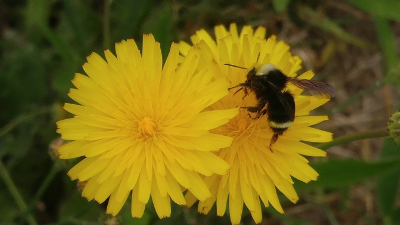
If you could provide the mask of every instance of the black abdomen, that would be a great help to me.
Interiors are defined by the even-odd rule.
[[[283,133],[290,125],[290,123],[294,121],[295,115],[295,104],[294,99],[292,95],[289,91],[286,91],[282,93],[274,93],[269,95],[268,108],[268,118],[270,123],[271,129],[278,133]]]

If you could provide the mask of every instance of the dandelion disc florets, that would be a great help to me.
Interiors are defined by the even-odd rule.
[[[94,199],[100,203],[109,198],[107,212],[114,215],[118,213],[130,195],[132,217],[142,217],[145,207],[151,196],[157,214],[161,218],[170,216],[171,210],[170,199],[180,205],[187,204],[181,190],[187,189],[197,198],[203,201],[211,197],[211,193],[201,177],[227,173],[229,165],[212,152],[230,145],[233,138],[208,131],[227,122],[238,113],[238,109],[210,110],[206,108],[228,94],[228,84],[225,79],[215,79],[214,75],[219,68],[215,62],[202,60],[196,47],[190,50],[185,58],[180,59],[178,44],[172,44],[168,57],[163,67],[160,46],[151,35],[144,35],[142,53],[132,39],[116,44],[116,57],[109,50],[105,51],[106,61],[96,54],[90,55],[83,67],[87,75],[77,74],[72,82],[76,88],[70,90],[69,96],[79,104],[65,104],[64,108],[76,116],[57,122],[58,130],[63,139],[73,141],[59,148],[60,158],[84,158],[67,173],[70,177],[86,183],[82,193],[88,200]],[[197,68],[200,63],[202,68]]]
[[[215,175],[203,178],[211,191],[213,197],[205,201],[200,200],[197,210],[207,214],[216,201],[217,214],[221,216],[225,213],[227,200],[229,204],[230,217],[233,224],[240,223],[243,207],[243,203],[248,208],[255,222],[260,224],[262,217],[260,199],[266,207],[270,204],[279,212],[283,213],[277,194],[276,189],[283,193],[288,199],[294,203],[298,201],[298,197],[293,187],[292,177],[304,182],[318,179],[318,173],[308,165],[308,160],[303,156],[326,156],[325,152],[321,150],[301,142],[326,142],[332,139],[332,133],[309,127],[327,119],[327,116],[309,116],[310,111],[326,103],[329,99],[318,99],[311,96],[301,95],[302,90],[290,84],[286,87],[294,96],[296,108],[295,120],[274,145],[273,153],[269,148],[272,134],[266,114],[258,119],[250,119],[246,109],[241,109],[239,114],[228,123],[213,130],[214,133],[233,137],[233,142],[231,146],[220,150],[217,155],[229,163],[231,169],[227,175]],[[265,39],[266,30],[261,26],[254,31],[250,26],[245,26],[239,34],[235,24],[231,24],[229,31],[222,26],[215,27],[215,41],[206,31],[201,30],[191,37],[192,43],[196,45],[201,42],[205,43],[199,47],[205,52],[201,55],[206,58],[213,58],[219,65],[221,73],[215,74],[215,78],[225,78],[232,87],[244,82],[247,74],[252,68],[271,63],[289,77],[296,77],[298,71],[301,67],[301,58],[291,55],[288,45],[282,41],[277,41],[275,35]],[[257,101],[251,92],[247,97],[243,91],[234,94],[235,90],[231,90],[231,93],[209,107],[210,109],[217,110],[256,105]],[[192,47],[184,42],[180,42],[180,53],[186,56]],[[190,192],[185,196],[189,205],[194,204],[197,198]],[[308,71],[297,77],[305,79],[311,79],[314,75],[312,71]],[[230,66],[225,64],[234,65],[245,69]]]

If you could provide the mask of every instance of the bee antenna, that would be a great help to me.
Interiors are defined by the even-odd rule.
[[[242,67],[230,64],[229,64],[225,63],[227,64],[223,64],[229,66],[243,69],[247,70],[247,68]]]

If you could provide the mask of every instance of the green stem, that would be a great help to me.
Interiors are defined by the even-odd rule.
[[[27,210],[27,206],[25,202],[19,192],[17,188],[11,178],[6,168],[0,159],[0,174],[6,185],[9,191],[17,204],[21,210],[21,211],[25,211]],[[37,224],[33,216],[29,213],[28,212],[27,218],[30,225],[35,225]]]
[[[33,199],[29,205],[29,207],[24,210],[24,214],[20,217],[25,218],[25,216],[29,215],[31,210],[33,209],[35,205],[42,196],[53,179],[57,173],[60,169],[60,167],[56,162],[53,166],[49,173],[48,173],[46,177]],[[20,221],[19,225],[20,224],[24,222],[25,221]]]
[[[348,143],[355,141],[360,140],[371,138],[385,137],[389,136],[389,132],[386,127],[385,128],[381,128],[379,129],[366,131],[347,135],[337,138],[330,142],[317,145],[316,147],[320,149],[325,150],[331,147]]]
[[[103,29],[104,47],[105,49],[109,49],[110,45],[110,11],[112,0],[104,0],[104,6]]]
[[[28,114],[23,114],[19,116],[15,119],[10,122],[6,125],[4,127],[0,128],[0,137],[4,135],[10,131],[19,124],[30,119],[39,115],[50,113],[53,108],[51,107],[47,108],[40,109],[32,113]]]
[[[325,212],[330,225],[340,225],[340,224],[336,218],[335,215],[328,205],[328,203],[326,199],[326,195],[323,189],[321,188],[316,188],[317,202],[321,205]]]

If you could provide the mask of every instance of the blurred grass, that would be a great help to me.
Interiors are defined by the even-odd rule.
[[[271,33],[284,34],[285,29],[292,29],[294,40],[302,31],[307,33],[307,47],[317,52],[325,48],[322,62],[317,67],[323,70],[338,53],[337,46],[358,50],[347,53],[348,57],[356,57],[349,54],[359,51],[377,52],[383,55],[383,77],[368,88],[352,93],[348,99],[333,106],[333,113],[339,113],[378,91],[386,83],[393,86],[397,94],[400,89],[399,78],[398,38],[395,29],[399,30],[400,2],[393,0],[375,1],[349,0],[338,3],[343,7],[356,7],[369,17],[377,39],[361,35],[357,29],[347,29],[361,18],[349,13],[345,19],[350,25],[344,24],[341,17],[329,10],[333,3],[326,1],[273,1],[263,3],[252,1],[203,0],[197,3],[188,1],[122,0],[87,1],[75,0],[17,0],[0,2],[1,13],[0,66],[0,103],[3,107],[0,111],[0,158],[5,167],[1,169],[10,179],[25,206],[21,207],[21,202],[13,199],[9,189],[4,182],[0,182],[0,224],[34,224],[33,219],[39,224],[100,224],[99,218],[105,218],[105,205],[87,201],[79,195],[75,182],[71,182],[65,174],[71,162],[61,165],[49,156],[49,144],[59,136],[55,133],[55,121],[68,115],[61,110],[54,109],[58,104],[71,101],[66,94],[72,86],[71,80],[76,72],[83,73],[81,66],[92,51],[101,54],[107,48],[113,49],[113,44],[129,37],[140,43],[143,33],[152,33],[160,43],[164,59],[172,41],[187,40],[194,31],[203,28],[210,31],[215,24],[227,25],[231,22],[237,22],[240,26],[248,24],[266,26]],[[398,160],[387,161],[398,155],[398,146],[385,140],[380,161],[368,162],[353,159],[335,160],[329,159],[313,164],[320,175],[319,181],[306,184],[298,184],[299,191],[319,187],[323,198],[327,193],[344,187],[350,189],[352,184],[378,176],[377,199],[381,215],[387,224],[400,224],[399,207],[393,202],[397,198],[399,173]],[[130,204],[124,205],[119,218],[126,224],[193,224],[230,224],[228,214],[221,218],[216,216],[215,210],[207,216],[199,215],[194,206],[191,210],[174,205],[171,219],[158,220],[153,207],[150,202],[142,219],[130,218]],[[305,219],[279,214],[270,208],[265,208],[265,214],[272,215],[271,219],[290,224],[311,224],[312,213]],[[340,223],[336,216],[340,212],[324,203],[321,207],[331,224]],[[338,80],[339,87],[343,87],[347,77],[337,75],[330,79]],[[250,213],[245,210],[242,224],[251,224]]]
[[[388,83],[394,86],[400,91],[400,63],[397,50],[398,51],[394,35],[390,27],[389,23],[386,19],[377,17],[379,18],[375,18],[375,22],[378,38],[385,62],[385,66],[384,70],[386,71],[386,76],[385,78]]]
[[[347,32],[343,29],[336,23],[320,12],[314,10],[309,7],[305,6],[299,6],[298,10],[300,18],[308,24],[315,26],[323,31],[325,31],[337,37],[347,43],[353,44],[361,48],[372,47],[372,44],[369,43],[361,38],[355,36]]]
[[[378,1],[370,0],[345,0],[348,2],[358,8],[365,11],[373,16],[380,18],[394,20],[398,22],[400,22],[400,2],[396,0],[382,0]]]

